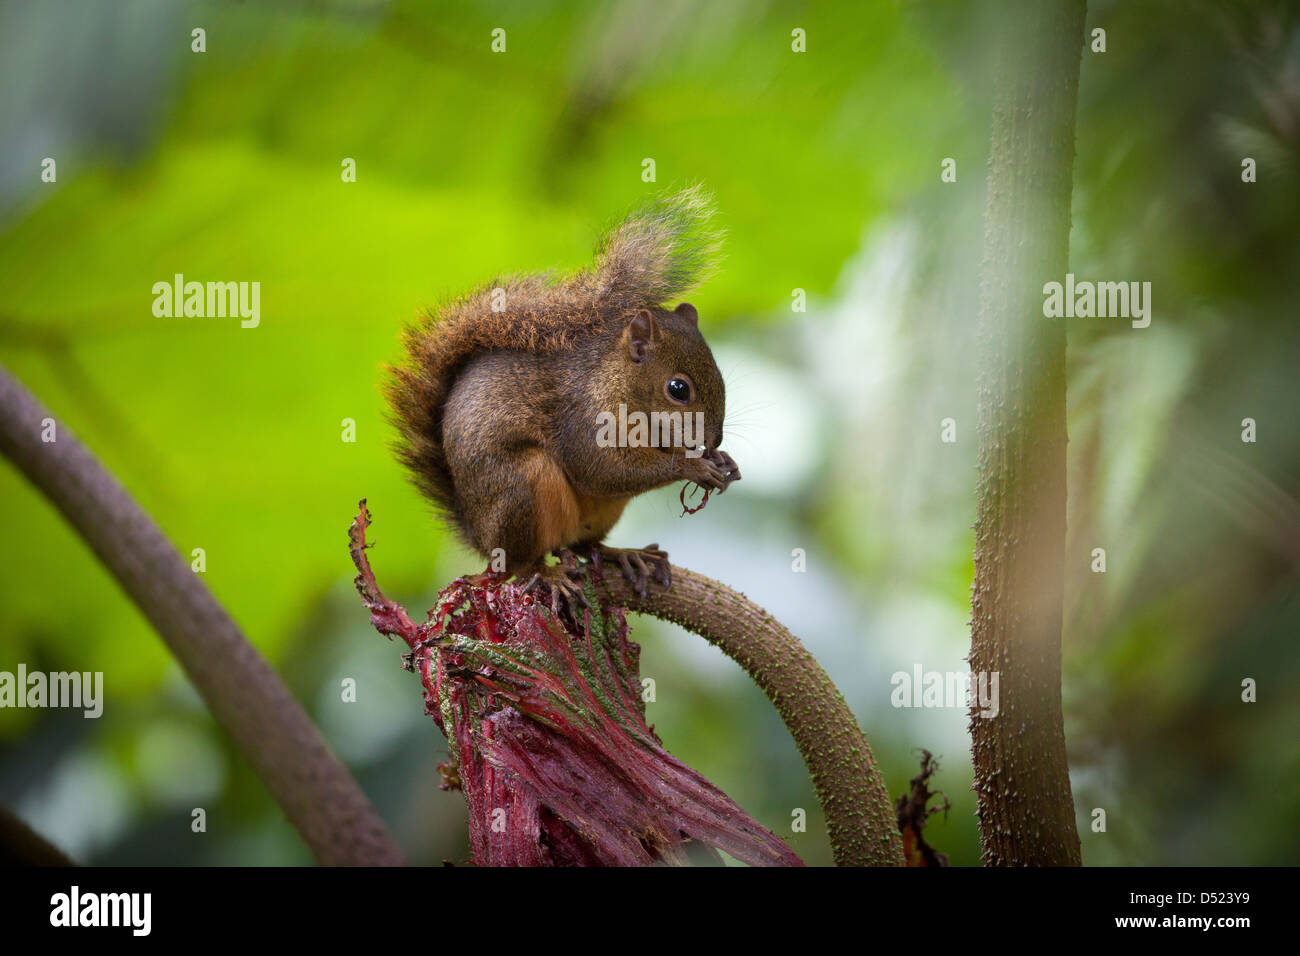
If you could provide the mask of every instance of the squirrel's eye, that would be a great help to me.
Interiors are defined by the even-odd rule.
[[[689,403],[691,396],[691,388],[689,383],[681,378],[674,377],[666,383],[666,391],[670,399],[681,404],[685,404]]]

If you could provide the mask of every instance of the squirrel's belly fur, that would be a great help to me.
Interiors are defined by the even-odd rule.
[[[618,520],[629,498],[583,496],[572,485],[555,450],[552,430],[557,406],[566,401],[565,380],[548,370],[548,357],[500,350],[475,357],[459,372],[450,389],[442,420],[442,439],[462,529],[469,543],[488,558],[497,549],[504,551],[507,569],[513,572],[530,566],[554,549],[601,540]]]

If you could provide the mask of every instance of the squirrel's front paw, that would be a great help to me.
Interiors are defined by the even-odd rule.
[[[552,611],[558,615],[562,606],[566,608],[575,622],[580,622],[578,607],[593,608],[578,580],[574,579],[582,573],[575,567],[566,567],[562,565],[541,565],[524,586],[525,591],[549,593]]]
[[[704,488],[723,492],[732,482],[740,480],[741,476],[737,463],[725,452],[716,449],[708,451],[700,457],[692,459],[685,459],[684,477]]]
[[[647,597],[649,582],[654,580],[665,588],[671,587],[671,567],[667,553],[659,549],[656,542],[641,549],[622,549],[601,545],[593,549],[592,558],[598,572],[603,561],[617,561],[626,577],[632,584],[643,600]]]

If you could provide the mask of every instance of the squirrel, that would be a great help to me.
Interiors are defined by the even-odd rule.
[[[651,581],[671,588],[668,557],[655,543],[639,549],[609,548],[602,543],[633,496],[682,480],[719,493],[741,476],[735,461],[720,449],[725,409],[724,383],[708,345],[699,330],[697,308],[683,301],[670,310],[665,304],[693,288],[714,265],[721,237],[707,228],[714,210],[710,199],[697,186],[655,198],[631,213],[598,243],[593,267],[563,279],[547,273],[500,277],[424,316],[403,333],[404,361],[388,368],[386,392],[398,436],[396,450],[414,482],[470,546],[518,581],[531,572],[526,590],[549,588],[553,610],[590,605],[576,580],[581,553],[599,570],[603,561],[615,561],[644,599]],[[639,411],[654,424],[652,413],[678,413],[684,425],[662,443],[631,427],[622,448],[600,429],[625,412],[629,423]],[[559,566],[546,563],[548,553],[561,558]]]

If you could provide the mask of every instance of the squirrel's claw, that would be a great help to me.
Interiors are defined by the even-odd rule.
[[[723,493],[732,482],[740,480],[741,474],[736,462],[725,452],[714,449],[695,459],[687,459],[685,478],[703,488]]]
[[[559,560],[559,565],[567,573],[571,575],[577,572],[580,567],[580,558],[571,550],[565,547],[561,547],[553,550],[551,554]]]
[[[624,549],[601,546],[593,554],[593,560],[617,560],[625,576],[634,587],[643,601],[647,597],[649,584],[652,580],[666,588],[671,587],[671,567],[667,553],[659,549],[657,543],[653,543],[641,549]]]
[[[723,493],[730,484],[741,479],[741,472],[736,462],[728,453],[718,450],[714,450],[708,454],[711,459],[723,474],[720,487],[718,489],[719,493]]]
[[[559,614],[561,607],[566,608],[574,621],[579,621],[578,607],[594,610],[581,585],[571,575],[580,574],[580,569],[546,565],[539,569],[523,587],[526,592],[539,591],[544,594],[549,593],[552,612]]]

